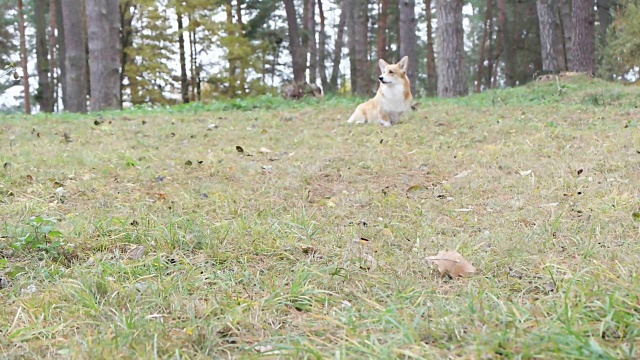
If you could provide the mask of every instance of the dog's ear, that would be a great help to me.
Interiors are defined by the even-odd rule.
[[[384,73],[386,69],[386,68],[389,64],[384,60],[383,59],[379,59],[379,66],[382,74],[383,73]]]
[[[403,69],[401,70],[407,71],[409,60],[408,56],[404,56],[398,63],[398,65]]]

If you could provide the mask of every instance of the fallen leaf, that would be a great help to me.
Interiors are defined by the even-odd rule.
[[[26,174],[26,179],[31,182],[35,181],[34,180],[33,176],[28,174],[27,176]]]
[[[636,212],[632,213],[632,219],[637,222],[640,222],[640,212]]]
[[[461,178],[466,176],[470,174],[474,170],[466,170],[454,176],[456,178]]]
[[[259,150],[260,153],[271,153],[272,151],[270,149],[263,147],[262,146]]]
[[[128,254],[128,258],[134,260],[138,260],[143,258],[146,252],[146,251],[144,247],[145,246],[139,245],[137,247],[131,250]]]
[[[261,134],[267,134],[267,130],[265,129],[264,128],[261,132]]]
[[[190,166],[194,163],[190,160],[186,160],[185,163],[185,165]]]
[[[440,251],[436,256],[428,257],[425,260],[434,262],[438,267],[439,272],[442,274],[447,273],[454,277],[467,277],[476,270],[462,255],[452,249],[451,251]]]
[[[236,146],[235,148],[237,152],[242,153],[244,153],[244,149],[240,146]]]
[[[209,124],[207,129],[210,130],[219,128],[218,127],[218,125],[214,124]]]
[[[520,171],[520,175],[522,176],[526,176],[531,174],[532,172],[532,170],[529,170],[525,171]]]
[[[383,234],[389,237],[392,237],[393,235],[392,231],[388,228],[384,228],[382,231]]]
[[[261,346],[257,346],[253,348],[256,352],[263,353],[277,354],[281,353],[278,351],[274,351],[275,347],[271,345],[265,345]]]

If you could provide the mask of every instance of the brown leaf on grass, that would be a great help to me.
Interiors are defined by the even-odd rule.
[[[436,256],[428,257],[425,260],[434,262],[438,267],[438,269],[441,274],[448,273],[454,278],[459,276],[466,277],[475,272],[475,267],[470,264],[462,255],[452,249],[451,251],[440,251]]]
[[[265,147],[261,147],[259,150],[259,152],[264,154],[266,153],[270,153],[273,152],[269,149]]]
[[[235,147],[237,152],[242,153],[244,153],[244,150],[241,146],[237,146]]]

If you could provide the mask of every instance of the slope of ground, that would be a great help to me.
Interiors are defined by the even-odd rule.
[[[82,116],[0,117],[0,277],[0,354],[6,358],[174,358],[330,358],[341,359],[440,358],[638,358],[640,310],[640,166],[639,93],[637,89],[581,78],[480,94],[457,100],[425,100],[397,126],[387,129],[375,125],[349,126],[345,123],[355,103],[351,98],[291,103],[272,98]],[[470,278],[452,279],[440,275],[424,258],[454,248],[478,269]]]

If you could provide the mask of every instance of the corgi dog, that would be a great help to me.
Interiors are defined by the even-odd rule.
[[[371,122],[372,123],[377,122],[382,125],[388,127],[393,124],[397,124],[401,115],[410,109],[412,97],[410,86],[410,82],[406,74],[408,66],[409,60],[406,55],[396,64],[389,64],[383,59],[379,59],[379,65],[382,75],[378,78],[380,83],[376,96],[368,101],[359,105],[351,116],[347,122],[359,124]]]

